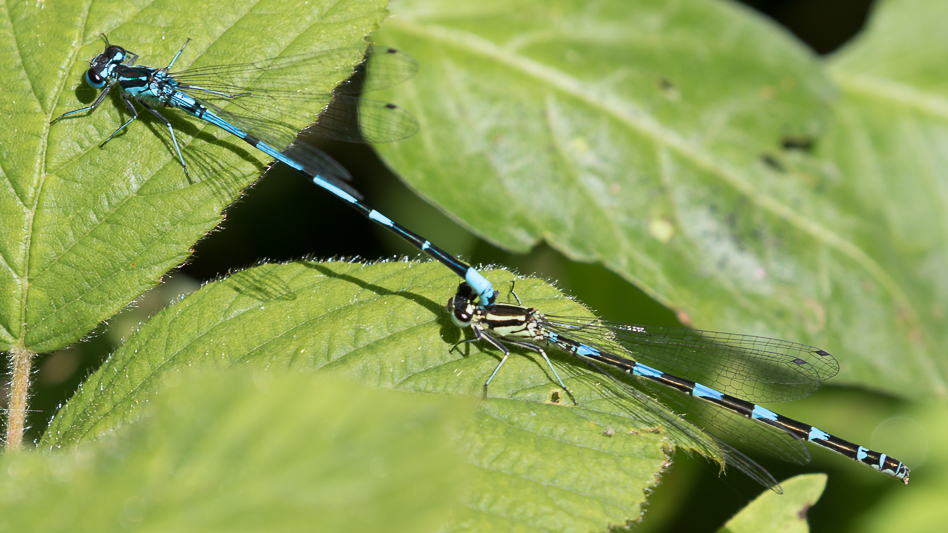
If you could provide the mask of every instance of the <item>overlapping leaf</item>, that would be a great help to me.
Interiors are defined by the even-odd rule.
[[[432,531],[448,519],[466,485],[465,470],[452,436],[458,421],[470,417],[470,403],[458,400],[448,401],[389,391],[372,390],[352,384],[305,375],[232,369],[195,376],[193,371],[168,375],[163,392],[152,399],[143,420],[94,443],[44,454],[34,451],[5,455],[1,460],[5,474],[0,482],[0,527],[21,532],[90,531],[334,531]]]
[[[383,263],[370,266],[337,262],[261,266],[210,284],[155,316],[100,368],[57,415],[43,439],[41,446],[69,446],[94,440],[136,420],[162,386],[192,368],[244,367],[312,372],[361,381],[370,385],[432,395],[480,396],[484,381],[498,362],[496,353],[474,344],[451,349],[462,337],[445,312],[444,305],[459,280],[439,263]],[[717,446],[701,434],[683,434],[661,423],[661,418],[564,354],[550,353],[580,404],[571,406],[538,357],[514,355],[490,386],[490,400],[481,403],[474,418],[459,421],[464,430],[457,440],[474,469],[464,509],[454,527],[479,531],[491,526],[501,530],[528,525],[539,530],[597,530],[638,518],[647,492],[667,465],[667,445],[714,454]],[[529,279],[517,282],[517,293],[524,302],[561,315],[588,312],[541,281]],[[497,287],[509,287],[512,276],[502,270],[488,273]]]
[[[850,71],[861,65],[873,72],[918,72],[898,88],[924,91],[940,110],[947,79],[937,47],[918,43],[945,39],[935,21],[944,19],[944,5],[929,0],[883,10],[876,37],[856,44],[851,54],[862,62],[844,61],[828,77],[823,63],[769,21],[725,2],[687,1],[597,2],[524,0],[511,10],[509,2],[478,2],[461,11],[450,1],[404,1],[378,37],[416,54],[423,68],[415,83],[397,89],[387,97],[407,105],[423,122],[420,136],[380,150],[411,185],[491,241],[510,250],[526,250],[543,240],[573,259],[600,262],[648,292],[703,329],[749,332],[812,343],[838,355],[843,369],[839,379],[900,394],[945,393],[946,363],[934,361],[948,330],[937,325],[948,311],[948,285],[939,281],[945,258],[944,189],[942,113],[927,113],[924,124],[905,125],[906,111],[898,101],[873,99],[870,114],[853,92]],[[901,52],[875,53],[892,40],[901,40]]]

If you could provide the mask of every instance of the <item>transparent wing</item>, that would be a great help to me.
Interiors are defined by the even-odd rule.
[[[282,122],[260,118],[248,115],[239,115],[224,110],[208,102],[198,99],[198,101],[213,113],[235,126],[256,137],[260,140],[282,152],[303,166],[308,173],[322,178],[359,199],[364,198],[349,183],[352,179],[351,174],[340,164],[323,152],[303,141],[297,139],[295,126]]]
[[[303,55],[274,58],[239,64],[199,67],[172,74],[183,91],[226,108],[231,116],[238,116],[248,121],[262,121],[264,116],[272,121],[271,133],[278,129],[292,132],[283,147],[287,145],[297,133],[313,121],[299,112],[305,102],[307,109],[315,103],[321,110],[311,132],[322,137],[340,141],[377,143],[397,141],[413,135],[419,127],[416,119],[408,112],[393,104],[349,96],[354,92],[384,88],[408,80],[417,70],[417,63],[405,53],[385,47],[370,47],[368,51],[352,48],[329,50]],[[373,75],[361,83],[351,77],[337,87],[332,86],[333,80],[351,76],[353,68],[339,65],[365,64],[367,57],[370,62]],[[312,72],[320,72],[322,76],[314,76]]]
[[[689,419],[693,412],[699,420],[713,424],[720,422],[724,427],[710,426],[719,432],[733,437],[738,441],[765,451],[784,460],[806,463],[810,457],[803,443],[789,435],[760,424],[755,427],[742,425],[732,418],[742,418],[729,412],[698,401],[692,398],[658,386],[643,379],[632,378],[624,373],[617,375],[590,360],[578,358],[588,366],[607,378],[615,387],[612,392],[617,398],[630,397],[648,412],[644,417],[638,409],[629,413],[647,424],[655,423],[683,434],[693,442],[703,442],[702,436],[710,437],[723,455],[726,464],[741,471],[762,485],[778,493],[783,492],[779,484],[767,470],[727,443],[702,429]],[[627,383],[633,380],[637,386],[667,401],[661,401]],[[720,412],[720,417],[716,419],[714,411]],[[684,417],[676,411],[686,413]]]
[[[401,107],[382,101],[342,95],[336,95],[319,116],[316,123],[309,131],[324,138],[349,142],[383,143],[401,140],[413,135],[419,130],[419,124],[413,116]]]
[[[322,151],[303,141],[298,139],[286,147],[283,151],[288,157],[302,165],[305,171],[314,176],[319,176],[348,193],[358,200],[364,200],[363,196],[345,181],[351,181],[351,175],[337,162]]]
[[[685,328],[634,325],[584,318],[545,316],[551,329],[579,341],[594,345],[603,343],[616,344],[627,350],[632,359],[668,373],[707,385],[720,391],[752,402],[767,403],[793,400],[808,396],[819,388],[820,383],[836,375],[839,369],[837,361],[826,351],[803,344],[757,336],[704,331]]]
[[[263,59],[252,62],[198,67],[170,74],[173,78],[184,84],[201,86],[214,91],[233,94],[247,91],[272,92],[287,94],[303,93],[329,95],[334,94],[354,94],[387,88],[405,82],[418,72],[418,64],[409,54],[396,49],[384,47],[340,48],[304,54]],[[363,81],[350,79],[353,72],[365,66],[371,69],[372,76]],[[346,79],[342,84],[333,85],[331,80]],[[314,71],[321,73],[322,78],[312,76]]]
[[[753,448],[781,460],[799,464],[807,464],[810,460],[810,454],[804,442],[793,435],[770,425],[750,419],[716,405],[707,403],[695,398],[642,379],[640,382],[649,390],[654,392],[663,402],[685,413],[689,420],[710,432],[729,437],[742,444]]]

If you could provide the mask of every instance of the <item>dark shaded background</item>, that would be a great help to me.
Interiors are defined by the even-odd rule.
[[[137,323],[146,319],[176,294],[194,289],[194,285],[264,261],[287,261],[302,258],[326,259],[340,257],[374,260],[404,255],[417,256],[416,250],[369,222],[335,198],[295,175],[276,167],[229,210],[222,226],[197,244],[193,258],[157,290],[143,298],[136,307],[117,316],[84,343],[38,359],[28,439],[37,439],[56,409]],[[573,263],[543,244],[528,255],[511,255],[477,238],[406,188],[375,156],[371,147],[327,142],[319,146],[350,170],[369,204],[448,250],[470,260],[474,264],[500,264],[520,272],[558,281],[559,286],[610,319],[649,324],[675,324],[673,314],[612,273],[598,266]],[[678,455],[675,468],[663,477],[663,485],[652,500],[645,530],[690,531],[715,530],[761,491],[759,486],[737,473],[719,479],[715,468],[701,459],[690,460]],[[783,25],[819,54],[830,54],[863,28],[872,0],[747,0],[743,2]],[[779,480],[804,472],[829,472],[831,483],[822,501],[809,512],[814,531],[837,531],[851,525],[852,515],[870,506],[888,490],[905,489],[890,480],[868,486],[845,475],[851,466],[842,458],[817,451],[814,464],[803,467],[756,458]],[[859,392],[832,388],[819,394],[824,402],[870,402],[881,414],[898,410],[898,403]]]

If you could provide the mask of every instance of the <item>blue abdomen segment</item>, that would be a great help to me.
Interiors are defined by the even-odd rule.
[[[425,253],[442,263],[469,283],[478,296],[480,306],[493,305],[496,294],[490,282],[470,266],[364,204],[361,195],[346,183],[350,177],[347,171],[326,155],[305,143],[295,140],[295,127],[283,123],[270,134],[253,125],[264,122],[267,117],[233,115],[184,91],[196,91],[224,99],[253,98],[254,91],[225,92],[213,89],[212,85],[197,83],[200,78],[222,87],[235,87],[235,82],[220,78],[214,66],[173,74],[168,73],[187,46],[189,39],[174,56],[168,66],[160,69],[133,65],[139,56],[111,43],[106,40],[106,50],[94,58],[85,74],[86,84],[103,90],[93,104],[62,114],[50,123],[78,113],[96,111],[112,88],[118,86],[122,92],[122,98],[133,117],[116,129],[99,147],[104,145],[139,116],[132,100],[136,101],[157,117],[168,128],[174,148],[188,181],[193,183],[170,122],[157,109],[161,107],[174,107],[219,127],[306,176],[317,185],[334,194],[371,220],[389,229]],[[402,139],[412,133],[418,122],[393,104],[375,105],[363,100],[359,113],[366,109],[384,112],[387,118],[375,123],[375,130],[354,132],[347,130],[337,140],[373,139],[380,142]],[[312,54],[293,58],[276,58],[254,62],[244,67],[259,70],[293,72],[294,66],[320,59]],[[414,73],[415,61],[393,49],[384,49],[378,57],[393,58],[397,67],[389,72],[394,82],[404,81]],[[336,102],[359,100],[336,95]],[[222,71],[237,72],[224,66]]]
[[[279,161],[302,173],[314,183],[343,200],[370,220],[392,231],[417,248],[442,263],[470,284],[479,297],[480,306],[494,304],[495,292],[491,283],[473,268],[434,245],[427,240],[393,221],[379,212],[369,207],[348,191],[348,187],[336,180],[327,179],[320,175],[321,162],[310,163],[308,157],[293,157],[307,155],[306,146],[292,144],[283,152],[242,130],[218,116],[189,96],[174,97],[175,105],[204,120],[218,126]]]
[[[777,431],[798,441],[806,441],[835,452],[902,481],[908,483],[910,471],[904,464],[884,454],[870,450],[834,436],[814,427],[776,413],[757,404],[726,394],[697,382],[672,375],[649,366],[582,343],[569,338],[564,334],[549,332],[546,339],[563,350],[583,358],[621,369],[633,376],[659,384],[736,415],[769,428],[765,429],[759,426],[755,434]],[[775,454],[784,459],[806,461],[810,457],[801,446],[800,455],[787,455],[787,451]],[[760,445],[766,452],[766,435]]]
[[[668,374],[634,362],[631,365],[630,373],[643,379],[647,379],[690,395],[697,399],[789,435],[795,439],[808,442],[840,454],[908,484],[910,472],[909,468],[901,462],[882,453],[871,450],[834,436],[815,427],[776,413],[759,405],[720,392],[704,385]]]

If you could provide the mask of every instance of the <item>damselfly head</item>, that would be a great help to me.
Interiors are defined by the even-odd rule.
[[[108,45],[103,53],[98,55],[90,61],[90,66],[85,75],[85,80],[89,86],[99,89],[104,86],[114,70],[115,66],[123,64],[127,57],[136,56],[130,53],[120,46],[114,45]]]
[[[471,300],[476,296],[471,286],[468,283],[464,282],[459,285],[458,292],[447,301],[447,308],[455,325],[462,328],[469,327],[473,319],[474,313],[474,305]]]

